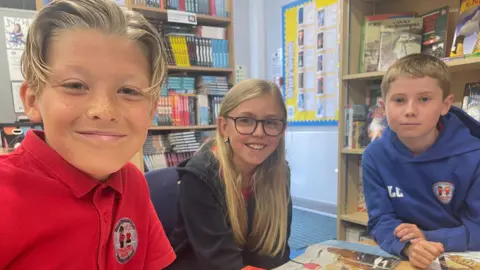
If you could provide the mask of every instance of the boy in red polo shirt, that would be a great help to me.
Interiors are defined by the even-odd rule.
[[[57,0],[40,10],[30,27],[22,60],[25,81],[21,87],[21,95],[26,113],[33,122],[43,121],[45,132],[29,131],[21,146],[11,154],[0,157],[0,269],[105,269],[112,270],[163,269],[175,260],[175,255],[166,237],[150,200],[148,188],[143,175],[129,160],[142,146],[156,110],[156,103],[166,71],[164,48],[156,31],[141,15],[128,11],[123,11],[110,0]]]

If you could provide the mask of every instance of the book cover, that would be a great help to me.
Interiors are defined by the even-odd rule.
[[[423,33],[421,49],[422,53],[432,55],[436,57],[441,58],[448,56],[447,51],[447,31],[449,15],[449,6],[442,6],[420,16],[423,18]]]
[[[385,71],[397,60],[407,55],[421,52],[421,45],[423,29],[423,18],[396,18],[382,21],[381,28],[381,35],[380,50],[378,70],[381,71]]]
[[[414,17],[414,13],[399,13],[397,14],[385,14],[369,16],[365,16],[364,21],[362,28],[362,34],[360,60],[360,72],[372,72],[377,71],[380,48],[380,29],[382,21],[389,19],[396,18],[405,18]]]
[[[456,253],[450,252],[445,254],[437,259],[429,266],[428,270],[471,270],[480,269],[480,252],[468,252]]]
[[[383,270],[390,270],[395,268],[400,262],[400,260],[393,257],[385,257],[380,255],[367,253],[339,246],[329,245],[324,243],[309,246],[306,250],[305,253],[295,258],[288,263],[275,269],[278,270],[284,270],[323,269],[327,270],[334,269],[357,269],[370,270],[374,269]]]
[[[478,121],[480,121],[480,82],[471,82],[473,83],[468,83],[465,85],[463,101],[462,102],[462,109],[473,118],[477,120]]]
[[[480,1],[476,0],[461,0],[459,15],[456,26],[455,31],[453,44],[450,53],[450,57],[473,56],[480,56]]]

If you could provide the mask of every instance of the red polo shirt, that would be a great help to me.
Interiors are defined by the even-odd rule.
[[[11,154],[0,156],[0,269],[49,269],[103,269],[114,270],[163,269],[175,260],[175,255],[160,223],[150,200],[148,187],[142,173],[132,164],[128,164],[103,183],[96,181],[67,162],[44,142],[44,133],[38,131],[29,131],[21,146]]]

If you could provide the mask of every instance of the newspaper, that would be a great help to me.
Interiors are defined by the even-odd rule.
[[[375,269],[382,270],[390,270],[396,267],[400,263],[400,259],[361,252],[356,250],[321,243],[309,246],[306,250],[304,254],[300,255],[281,267],[275,268],[277,270],[301,270],[306,269],[341,270],[354,269],[371,270]]]
[[[480,270],[480,252],[464,252],[460,253],[445,253],[437,259],[429,266],[428,270],[463,270],[461,269],[470,270]]]

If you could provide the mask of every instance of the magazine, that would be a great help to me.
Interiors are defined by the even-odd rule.
[[[423,18],[396,18],[382,21],[380,33],[381,31],[380,51],[378,67],[378,71],[385,71],[397,60],[407,55],[421,52],[421,48],[423,28]]]
[[[384,270],[390,270],[395,268],[400,262],[400,260],[394,257],[384,256],[362,252],[338,246],[322,243],[309,246],[306,250],[304,254],[300,255],[281,267],[275,268],[277,270],[302,270],[306,269],[341,270],[353,269],[358,270],[371,270],[375,269]]]
[[[462,253],[446,253],[438,259],[431,264],[428,269],[431,270],[476,270],[480,269],[480,252],[464,252]]]
[[[461,0],[460,8],[457,21],[452,47],[450,53],[450,57],[476,56],[480,56],[480,35],[479,31],[480,19],[480,2],[477,0]]]

